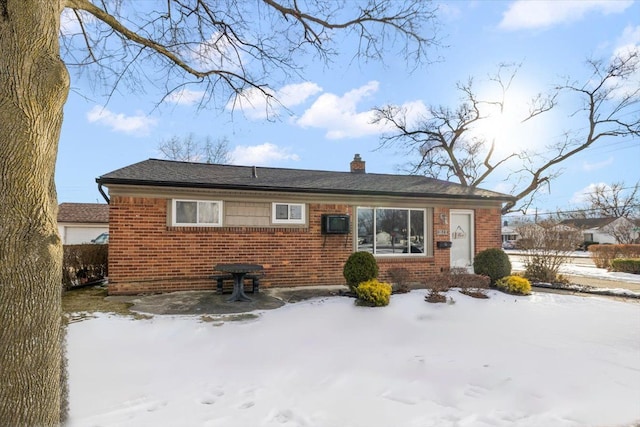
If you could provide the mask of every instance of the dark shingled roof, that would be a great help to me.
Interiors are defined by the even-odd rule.
[[[304,193],[346,194],[369,195],[386,195],[412,197],[438,197],[462,199],[510,200],[511,196],[482,189],[465,187],[461,185],[422,176],[342,172],[228,165],[182,162],[165,160],[149,159],[108,173],[97,178],[96,183],[107,186],[111,184],[153,186],[269,191],[280,191]]]
[[[57,219],[58,222],[81,223],[109,223],[109,207],[107,204],[85,203],[61,203],[59,207]]]

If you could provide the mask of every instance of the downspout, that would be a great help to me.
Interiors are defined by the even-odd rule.
[[[102,195],[108,205],[110,202],[110,200],[106,193],[104,191],[101,183],[98,184],[98,189],[101,195]]]

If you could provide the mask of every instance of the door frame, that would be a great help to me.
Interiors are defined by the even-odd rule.
[[[473,269],[473,260],[475,256],[475,211],[472,209],[450,209],[449,213],[450,235],[451,240],[453,241],[453,236],[454,230],[452,229],[453,225],[452,217],[454,214],[467,215],[469,216],[469,224],[470,226],[468,242],[469,240],[470,265],[469,269]],[[450,252],[449,264],[451,269],[453,263],[452,252]]]

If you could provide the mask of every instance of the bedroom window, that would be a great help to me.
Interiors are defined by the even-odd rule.
[[[430,247],[425,240],[427,226],[425,209],[379,208],[364,208],[357,208],[357,243],[358,251],[367,251],[377,255],[397,255],[424,256],[430,253]]]
[[[280,203],[274,202],[272,205],[272,222],[276,224],[281,224],[285,223],[290,224],[306,224],[305,209],[305,205],[296,203]]]
[[[178,226],[222,226],[222,201],[216,201],[182,200],[173,200],[173,225]]]

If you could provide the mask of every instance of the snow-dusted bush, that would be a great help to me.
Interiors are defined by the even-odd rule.
[[[555,282],[560,268],[568,259],[576,248],[583,242],[583,232],[551,220],[534,223],[526,224],[516,229],[521,237],[520,248],[524,259],[525,275],[530,281],[539,282]]]

